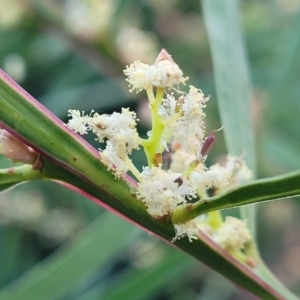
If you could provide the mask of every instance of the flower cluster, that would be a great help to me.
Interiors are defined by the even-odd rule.
[[[148,213],[155,217],[161,217],[168,214],[176,209],[179,204],[186,203],[188,199],[196,197],[195,188],[187,178],[182,178],[180,173],[170,173],[164,170],[160,167],[146,167],[141,174],[139,189],[137,193],[138,198],[145,202],[148,208]]]
[[[114,112],[112,115],[103,114],[101,115],[92,111],[92,115],[85,115],[83,111],[81,114],[78,110],[69,110],[69,115],[71,118],[67,125],[70,129],[82,135],[86,134],[91,130],[96,136],[96,140],[100,142],[106,141],[106,148],[100,150],[102,162],[107,166],[109,170],[113,170],[117,178],[128,171],[128,155],[131,154],[133,149],[138,149],[139,147],[140,139],[136,129],[136,122],[137,120],[135,112],[132,112],[128,109],[122,108],[121,113]]]
[[[136,61],[129,65],[124,72],[125,75],[128,76],[126,80],[129,84],[131,93],[133,91],[139,92],[143,90],[152,89],[153,87],[162,88],[170,88],[181,83],[184,83],[188,78],[184,78],[181,70],[177,64],[174,61],[167,51],[163,49],[157,58],[154,64],[150,66],[139,61]]]
[[[240,157],[228,157],[223,165],[217,164],[207,167],[205,161],[211,147],[215,139],[213,135],[205,136],[204,112],[208,99],[201,90],[193,86],[189,86],[188,92],[184,92],[179,89],[180,84],[185,84],[188,78],[183,76],[183,72],[167,52],[163,49],[152,66],[136,61],[126,67],[124,72],[127,77],[126,81],[129,83],[129,90],[139,92],[145,90],[149,99],[149,106],[152,116],[152,127],[147,139],[139,138],[136,128],[138,120],[135,113],[123,108],[121,113],[114,112],[110,115],[92,112],[89,116],[74,109],[69,111],[70,120],[67,125],[70,129],[82,135],[91,130],[96,136],[96,140],[106,143],[105,149],[99,149],[102,162],[119,178],[129,170],[134,174],[138,181],[137,199],[145,204],[149,214],[154,218],[162,220],[166,217],[171,216],[178,207],[208,196],[208,190],[215,195],[229,188],[233,187],[250,178],[251,174],[243,161]],[[251,238],[244,221],[233,218],[227,218],[224,222],[220,215],[213,212],[200,219],[191,220],[182,224],[174,224],[175,234],[174,241],[185,236],[191,241],[197,238],[199,230],[205,231],[222,247],[232,253],[242,250],[244,246]],[[129,158],[133,150],[143,147],[148,164],[140,172]]]
[[[251,237],[249,231],[246,226],[246,222],[233,217],[227,217],[225,221],[219,229],[217,234],[214,239],[219,245],[229,251],[234,251],[237,249],[243,249],[246,243],[250,241]]]

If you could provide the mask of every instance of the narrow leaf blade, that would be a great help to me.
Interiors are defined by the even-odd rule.
[[[74,241],[64,246],[54,254],[28,271],[15,282],[3,289],[0,293],[0,300],[22,300],[42,299],[46,300],[60,299],[74,288],[78,282],[89,276],[99,269],[115,254],[130,243],[130,235],[133,229],[131,225],[109,213],[106,213],[100,217],[88,227],[80,233]],[[110,232],[114,232],[114,237],[111,236]]]
[[[241,29],[241,23],[239,19],[238,0],[230,0],[226,1],[218,0],[213,1],[207,0],[202,1],[204,16],[204,22],[206,26],[211,47],[215,78],[219,109],[224,130],[225,138],[228,150],[231,155],[243,156],[255,176],[255,161],[253,135],[250,110],[251,88],[244,46]],[[241,215],[243,219],[247,219],[252,235],[255,236],[255,207],[252,205],[241,208]]]

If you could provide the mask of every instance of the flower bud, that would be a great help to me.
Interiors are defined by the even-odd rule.
[[[215,140],[215,136],[211,135],[207,137],[202,146],[200,153],[202,157],[207,156]]]
[[[30,147],[26,145],[8,132],[6,130],[2,129],[0,133],[1,153],[7,158],[14,162],[19,162],[27,164],[34,164],[36,160],[37,156],[37,152]]]
[[[183,77],[182,71],[179,67],[174,61],[168,52],[164,49],[162,49],[157,58],[154,65],[150,66],[148,73],[149,80],[153,86],[160,88],[169,88],[182,83],[184,84],[188,78]]]
[[[183,179],[180,177],[179,177],[173,181],[178,184],[179,188],[183,183]]]

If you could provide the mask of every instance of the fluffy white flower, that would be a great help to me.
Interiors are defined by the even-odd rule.
[[[161,167],[153,167],[151,168],[145,167],[142,173],[137,194],[137,197],[147,204],[149,214],[156,217],[160,217],[165,215],[171,212],[175,209],[178,204],[185,203],[187,198],[189,199],[196,196],[194,188],[191,186],[190,182],[183,178],[181,178],[181,173],[169,173],[161,169]]]
[[[238,157],[228,156],[226,162],[226,166],[225,164],[226,169],[230,171],[232,175],[231,174],[230,182],[230,186],[234,187],[235,186],[251,179],[252,175],[251,171],[250,170],[247,166],[244,160],[243,161],[241,157]]]
[[[159,110],[159,113],[164,116],[169,117],[173,116],[176,112],[177,105],[177,101],[174,96],[173,94],[166,94],[167,97],[164,99],[163,100],[162,104]]]
[[[128,66],[127,66],[123,73],[128,76],[126,80],[129,84],[130,92],[134,91],[138,92],[145,89],[153,87],[164,88],[169,88],[182,83],[184,84],[188,77],[183,77],[183,73],[179,67],[174,61],[165,49],[163,49],[158,56],[155,63],[150,66],[146,64],[141,63],[140,61],[136,61]]]
[[[128,168],[125,162],[116,154],[112,145],[108,140],[107,143],[105,150],[101,151],[100,150],[101,158],[101,162],[105,165],[106,165],[108,170],[112,170],[113,171],[116,178],[119,178],[123,175],[128,171]]]
[[[221,167],[215,168],[213,170],[209,169],[208,170],[203,167],[203,165],[199,165],[201,166],[191,173],[190,177],[191,181],[196,188],[197,186],[197,189],[203,190],[214,187],[218,189],[222,188],[228,185],[229,183],[230,173],[226,169]]]
[[[204,175],[207,187],[223,188],[224,187],[228,185],[229,181],[230,174],[226,169],[222,168],[217,168],[219,169],[210,169],[204,173]]]
[[[133,149],[138,149],[140,141],[138,133],[136,129],[136,116],[135,112],[132,112],[127,109],[122,108],[122,113],[113,112],[115,113],[108,115],[104,114],[100,115],[96,113],[90,118],[88,122],[93,131],[97,136],[98,140],[101,142],[107,138],[111,143],[115,153],[120,157],[124,157],[124,155],[131,154]]]
[[[251,179],[252,174],[248,167],[246,165],[244,161],[239,157],[228,156],[226,160],[224,167],[219,164],[212,165],[209,170],[212,172],[222,172],[226,178],[227,184],[224,180],[223,184],[216,186],[219,190],[219,192],[223,192],[236,186],[250,179]]]
[[[80,112],[79,110],[69,110],[68,112],[68,116],[72,117],[71,118],[66,125],[68,128],[80,134],[81,135],[87,134],[89,129],[89,127],[87,123],[89,117],[84,115],[84,112]]]
[[[176,233],[175,237],[172,240],[172,242],[176,241],[176,240],[181,238],[187,236],[190,242],[192,242],[193,239],[198,239],[197,234],[199,231],[199,229],[193,221],[190,221],[183,224],[174,224],[175,233]]]
[[[206,107],[206,103],[208,100],[208,98],[205,98],[203,92],[199,89],[198,89],[193,86],[189,86],[189,92],[186,96],[184,101],[182,105],[182,110],[184,114],[185,118],[192,119],[202,119],[205,115],[203,111],[204,110],[202,109]]]
[[[183,148],[189,152],[194,152],[198,150],[201,145],[204,137],[204,130],[205,128],[203,120],[205,116],[203,109],[206,105],[208,98],[205,98],[201,90],[197,89],[191,85],[189,92],[184,98],[184,100],[181,106],[181,110],[183,115],[180,119],[170,125],[172,127],[174,135],[174,139],[180,142]]]
[[[251,236],[247,227],[246,226],[246,222],[233,217],[226,217],[226,220],[218,230],[217,234],[214,239],[219,245],[229,251],[232,251],[239,250],[243,249],[244,245],[251,240]]]
[[[148,70],[148,74],[149,82],[150,80],[152,86],[162,88],[170,88],[181,83],[186,83],[184,82],[188,79],[187,77],[183,77],[183,73],[177,64],[172,61],[168,59],[164,59],[151,66]]]
[[[137,93],[141,91],[150,87],[151,87],[151,83],[149,78],[148,71],[150,67],[149,65],[141,63],[141,61],[136,61],[125,68],[124,73],[127,77],[128,76],[126,80],[129,84],[130,89],[128,90],[132,93],[135,89]]]
[[[192,161],[196,159],[196,156],[185,151],[181,149],[177,149],[174,153],[171,154],[171,162],[169,171],[172,172],[178,172],[182,173],[189,165]]]

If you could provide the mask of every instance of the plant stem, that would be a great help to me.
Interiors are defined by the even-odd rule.
[[[17,182],[21,182],[33,180],[42,179],[44,178],[43,173],[39,170],[32,170],[32,165],[26,164],[15,167],[13,167],[5,169],[0,169],[0,185],[5,184]]]
[[[155,154],[162,151],[161,140],[163,133],[164,129],[164,125],[161,116],[158,112],[163,98],[164,89],[158,88],[155,99],[153,101],[153,93],[147,90],[147,94],[149,99],[151,112],[152,116],[152,127],[151,136],[146,140],[142,141],[142,145],[144,148],[148,163],[149,168],[150,167],[155,164]]]
[[[211,227],[215,229],[219,228],[222,224],[223,222],[221,214],[219,210],[217,210],[208,213],[208,218],[207,222]]]
[[[136,178],[136,179],[140,181],[140,177],[141,175],[139,171],[132,162],[132,160],[126,155],[124,159],[124,161],[126,164],[128,168]]]

